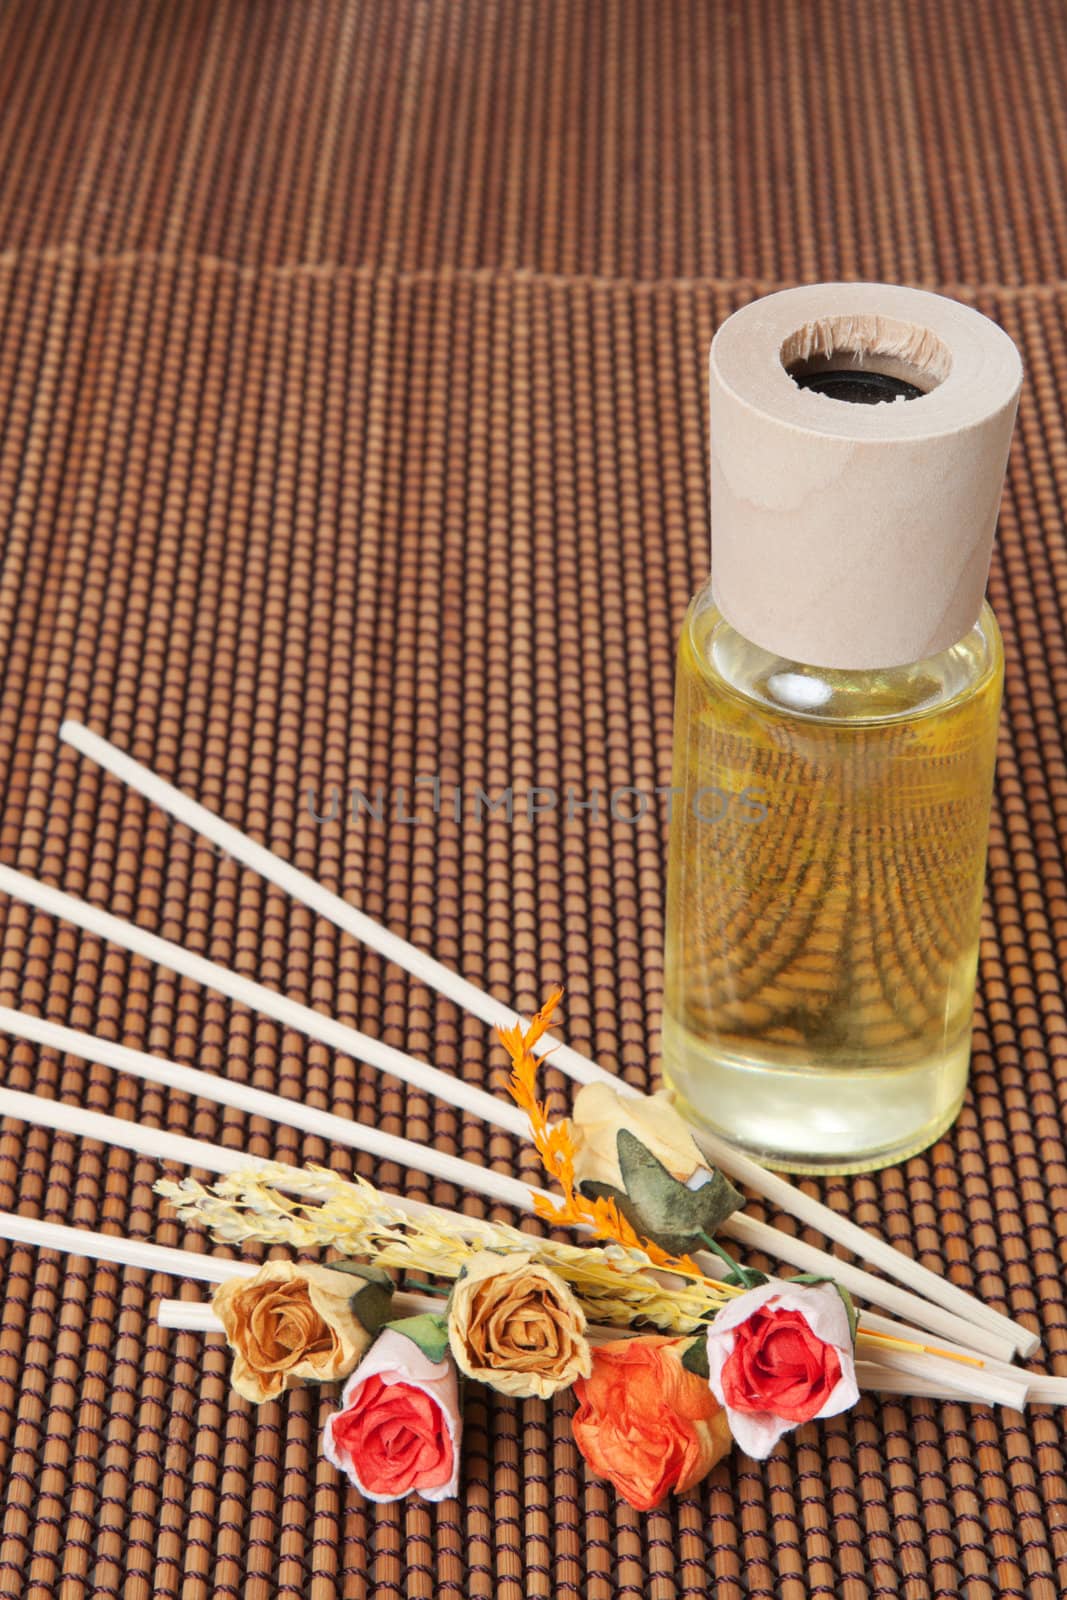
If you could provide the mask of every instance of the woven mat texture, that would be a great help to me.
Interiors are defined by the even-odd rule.
[[[806,1187],[1043,1334],[1046,1366],[1067,1374],[1067,1029],[1064,1018],[1067,663],[1067,442],[1060,396],[1067,373],[1067,9],[1057,0],[499,0],[115,0],[112,4],[26,0],[0,9],[0,857],[483,1085],[504,1081],[485,1031],[57,745],[61,716],[78,716],[276,850],[506,1000],[530,1009],[554,979],[567,982],[566,1037],[642,1086],[657,1074],[666,819],[524,811],[531,785],[576,795],[669,783],[674,638],[707,563],[706,349],[718,322],[753,295],[798,281],[869,276],[944,289],[1000,321],[1022,347],[1027,377],[990,585],[1009,660],[990,851],[971,1093],[951,1135],[901,1169]],[[177,1280],[0,1245],[0,1594],[22,1600],[97,1596],[329,1600],[680,1600],[818,1596],[1054,1600],[1067,1590],[1067,1469],[1060,1415],[865,1398],[850,1416],[802,1428],[763,1466],[735,1454],[699,1489],[641,1516],[587,1475],[569,1436],[569,1407],[469,1393],[463,1493],[440,1507],[364,1505],[316,1455],[329,1400],[305,1390],[256,1411],[231,1394],[221,1340],[159,1331],[153,1307]],[[0,1000],[534,1177],[529,1151],[399,1085],[97,940],[5,901],[0,908]],[[0,1136],[0,1208],[194,1248],[152,1192],[153,1162],[7,1120]],[[317,1139],[3,1039],[2,1082],[269,1157],[352,1165]],[[314,819],[332,792],[381,787],[417,817]],[[516,792],[515,817],[454,818],[455,785]],[[454,1205],[455,1191],[359,1158],[359,1171]],[[442,782],[440,814],[415,777]]]

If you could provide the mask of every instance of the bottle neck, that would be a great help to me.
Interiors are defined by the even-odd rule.
[[[729,624],[713,602],[709,584],[695,598],[686,623],[689,647],[705,672],[719,684],[785,717],[844,723],[888,722],[942,710],[947,704],[972,692],[983,680],[1003,671],[1003,651],[998,625],[987,601],[973,629],[953,646],[922,661],[878,669],[827,668],[790,660],[751,642]]]

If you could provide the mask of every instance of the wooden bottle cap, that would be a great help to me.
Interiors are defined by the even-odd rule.
[[[969,632],[979,617],[1023,371],[1019,351],[1003,329],[967,305],[926,291],[876,283],[829,283],[789,289],[752,302],[726,320],[714,337],[710,359],[712,598],[729,623],[749,640],[795,662],[865,670],[918,661],[952,646]],[[866,404],[840,399],[796,381],[834,386],[827,372],[872,373],[919,389],[917,397]]]

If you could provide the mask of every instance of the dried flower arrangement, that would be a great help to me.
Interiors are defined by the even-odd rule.
[[[739,1439],[750,1453],[766,1455],[784,1431],[812,1418],[836,1414],[859,1400],[855,1369],[856,1319],[848,1293],[832,1282],[773,1282],[725,1257],[729,1279],[710,1278],[687,1251],[699,1244],[719,1251],[713,1232],[743,1197],[701,1158],[686,1125],[665,1099],[628,1100],[597,1084],[578,1093],[572,1118],[551,1124],[537,1094],[534,1050],[561,995],[557,989],[528,1027],[500,1030],[512,1060],[511,1094],[529,1118],[533,1143],[564,1198],[535,1197],[536,1213],[555,1226],[579,1226],[608,1243],[575,1246],[491,1224],[481,1239],[464,1239],[433,1212],[408,1215],[364,1182],[351,1183],[326,1170],[259,1167],[234,1173],[208,1189],[192,1179],[156,1184],[182,1217],[230,1243],[255,1242],[340,1250],[342,1258],[323,1265],[271,1260],[250,1277],[224,1282],[211,1301],[234,1353],[232,1381],[239,1394],[258,1404],[299,1383],[347,1379],[340,1406],[326,1424],[323,1451],[369,1498],[397,1498],[416,1491],[432,1499],[455,1492],[462,1429],[461,1378],[518,1398],[546,1398],[572,1387],[577,1398],[574,1439],[590,1466],[636,1506],[650,1509],[670,1490],[695,1485]],[[391,1318],[392,1281],[385,1268],[452,1280],[441,1310]]]

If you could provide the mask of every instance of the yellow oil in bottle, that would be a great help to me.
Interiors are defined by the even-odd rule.
[[[689,608],[679,650],[667,916],[663,1076],[693,1117],[771,1165],[798,1172],[869,1170],[923,1149],[953,1121],[963,1097],[968,1071],[988,824],[1003,673],[1000,633],[988,604],[966,638],[930,660],[879,671],[845,671],[794,664],[745,640],[724,620],[705,588]]]

